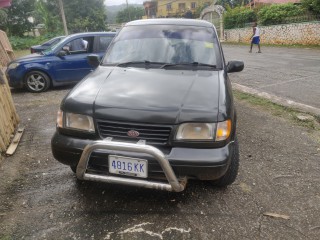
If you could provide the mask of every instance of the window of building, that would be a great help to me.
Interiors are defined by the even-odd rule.
[[[180,11],[185,10],[186,6],[186,4],[184,3],[179,3],[178,7],[179,5],[179,9]]]
[[[171,11],[172,9],[172,5],[173,4],[169,3],[165,6],[167,6],[167,11]]]
[[[195,9],[196,7],[196,2],[192,2],[191,5],[191,9]]]

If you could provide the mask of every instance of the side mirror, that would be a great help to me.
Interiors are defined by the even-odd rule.
[[[67,52],[63,50],[61,50],[58,54],[59,57],[63,57],[67,55]]]
[[[244,62],[242,61],[230,61],[229,63],[228,61],[227,68],[227,72],[230,73],[235,72],[239,72],[243,70],[244,68]]]
[[[90,65],[94,67],[98,67],[100,64],[100,59],[99,55],[94,54],[90,54],[92,55],[87,56],[87,60],[89,64]]]

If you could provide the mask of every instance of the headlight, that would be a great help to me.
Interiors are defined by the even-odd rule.
[[[225,140],[230,136],[231,130],[231,120],[227,120],[227,121],[216,123],[218,124],[212,123],[185,123],[180,125],[177,132],[175,139],[178,140],[210,140],[221,141]]]
[[[95,132],[94,124],[93,121],[92,117],[86,115],[70,113],[64,113],[60,110],[58,111],[57,122],[57,126],[61,128],[65,127],[66,128],[70,128],[72,129],[86,131],[91,132]],[[64,116],[62,115],[65,115],[65,121],[62,120],[64,120]]]
[[[8,67],[8,69],[13,69],[17,68],[20,64],[15,62],[13,63],[11,63]]]
[[[184,123],[179,126],[176,136],[176,140],[213,140],[214,138],[215,124],[213,123]]]

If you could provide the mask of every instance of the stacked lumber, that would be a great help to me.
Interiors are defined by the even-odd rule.
[[[13,102],[9,86],[3,71],[1,68],[0,73],[0,152],[4,152],[7,148],[10,143],[11,138],[14,133],[17,126],[19,122],[19,118],[16,112],[16,109]]]
[[[19,122],[19,118],[16,112],[16,109],[14,105],[9,85],[5,75],[4,70],[8,63],[13,59],[14,59],[14,55],[9,41],[4,31],[0,31],[0,153],[5,152],[10,143],[12,137]]]
[[[5,32],[0,30],[0,64],[2,67],[6,67],[8,63],[14,59],[15,59],[15,56],[12,48],[8,38]]]

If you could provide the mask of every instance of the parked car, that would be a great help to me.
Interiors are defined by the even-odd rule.
[[[87,58],[91,64],[99,67],[76,86],[70,92],[63,100],[58,113],[57,128],[51,142],[53,155],[59,161],[70,166],[79,179],[122,184],[132,186],[152,188],[178,192],[184,190],[188,179],[210,180],[218,186],[224,187],[234,182],[237,175],[239,163],[239,151],[236,133],[236,113],[228,73],[241,71],[245,65],[240,61],[230,61],[226,65],[215,27],[211,23],[199,20],[183,19],[150,19],[128,22],[112,42],[101,64],[97,55],[91,55]]]
[[[114,37],[116,33],[108,32],[96,32],[94,33],[82,33],[70,35],[52,47],[40,53],[31,54],[17,59],[8,64],[6,74],[9,80],[9,85],[14,88],[22,88],[24,87],[31,92],[42,92],[47,90],[51,86],[59,86],[77,83],[90,72],[94,69],[87,61],[87,56],[94,53],[98,55],[102,58],[108,46]]]
[[[41,52],[51,47],[52,47],[66,37],[64,36],[60,36],[53,38],[47,41],[40,45],[31,46],[30,49],[31,53],[36,53]]]

